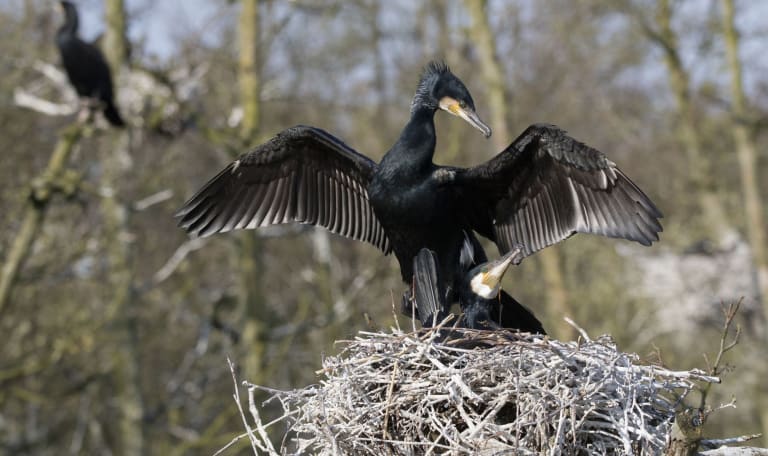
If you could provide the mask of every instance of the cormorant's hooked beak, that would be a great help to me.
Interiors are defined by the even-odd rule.
[[[439,107],[444,110],[463,119],[471,125],[483,133],[483,135],[487,138],[491,136],[492,132],[491,128],[481,120],[475,111],[470,107],[461,103],[450,97],[445,97],[439,101]]]
[[[494,288],[498,286],[507,270],[518,252],[511,251],[499,259],[488,263],[488,269],[484,276],[484,282],[488,285]]]
[[[502,279],[509,266],[513,263],[518,264],[522,259],[522,249],[518,247],[512,250],[497,260],[488,262],[483,265],[482,270],[471,279],[471,287],[475,293],[486,299],[491,299],[496,297],[500,288]]]

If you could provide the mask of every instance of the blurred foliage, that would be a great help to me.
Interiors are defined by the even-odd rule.
[[[190,252],[164,281],[155,275],[188,240],[172,218],[175,208],[240,152],[237,30],[239,2],[221,2],[205,29],[175,32],[175,52],[159,59],[143,41],[132,43],[130,72],[147,71],[179,97],[177,111],[131,99],[133,85],[117,82],[131,131],[122,163],[104,163],[116,141],[104,130],[81,140],[68,166],[83,176],[83,186],[74,198],[55,197],[0,317],[0,454],[121,454],[116,371],[127,318],[134,324],[145,451],[154,454],[211,454],[241,432],[225,356],[243,365],[251,353],[239,340],[245,323],[238,309],[240,245],[235,234],[216,235]],[[716,351],[720,324],[717,299],[704,300],[697,315],[679,314],[679,320],[693,321],[695,330],[660,331],[658,306],[675,307],[675,302],[656,303],[653,289],[636,290],[641,269],[632,257],[670,252],[681,254],[705,241],[716,244],[688,178],[690,166],[678,132],[679,116],[659,47],[649,40],[636,14],[655,21],[656,1],[553,0],[546,2],[490,2],[488,16],[505,76],[510,134],[515,135],[532,122],[554,123],[607,154],[653,198],[665,214],[663,240],[647,250],[622,241],[579,235],[557,247],[573,319],[593,335],[611,333],[622,348],[655,359],[657,347],[665,364],[681,369],[704,365],[702,353]],[[473,94],[480,116],[487,115],[488,95],[478,71],[478,51],[469,36],[470,20],[461,1],[390,2],[260,1],[260,77],[261,95],[259,141],[300,122],[332,131],[358,151],[378,160],[394,141],[407,118],[410,99],[422,66],[431,58],[445,58]],[[397,263],[369,246],[292,227],[259,231],[263,320],[262,379],[271,387],[290,388],[314,382],[321,355],[335,351],[333,340],[347,338],[366,327],[366,315],[379,327],[391,326],[402,289]],[[32,180],[42,172],[62,129],[75,119],[45,115],[13,105],[14,89],[35,87],[39,95],[62,101],[33,65],[37,61],[59,64],[52,38],[61,19],[47,0],[16,0],[0,6],[0,143],[5,165],[0,168],[0,258],[5,259],[21,222]],[[683,64],[690,74],[690,99],[703,153],[712,166],[711,184],[729,227],[744,236],[746,226],[739,169],[733,151],[728,68],[724,58],[719,3],[705,0],[672,1],[672,28],[677,32]],[[728,355],[737,372],[710,393],[710,404],[726,403],[734,394],[740,409],[721,412],[709,423],[712,436],[761,432],[761,404],[765,404],[766,324],[759,303],[746,301],[738,322],[745,328],[739,346]],[[768,30],[747,20],[766,13],[761,2],[737,2],[749,118],[745,119],[759,151],[766,150],[765,113],[768,108],[764,61],[756,58],[768,45]],[[128,316],[114,312],[109,227],[103,207],[107,192],[131,213],[119,237],[129,247],[131,308]],[[438,163],[468,165],[488,159],[497,151],[468,125],[438,114]],[[543,318],[546,327],[557,325],[563,317],[549,310],[539,262],[534,256],[509,273],[504,287]],[[128,27],[155,14],[152,2],[128,1]],[[161,130],[147,112],[184,116]],[[145,208],[135,203],[165,190],[173,196]],[[764,196],[767,175],[764,152],[755,170]],[[201,74],[184,97],[183,85]],[[755,290],[734,290],[734,299]],[[175,17],[164,17],[170,30]],[[102,179],[108,167],[112,181]]]

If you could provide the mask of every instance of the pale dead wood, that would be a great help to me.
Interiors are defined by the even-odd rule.
[[[584,331],[580,342],[561,342],[537,335],[440,328],[427,331],[360,332],[354,340],[342,342],[346,345],[340,355],[324,358],[320,383],[296,390],[280,391],[249,384],[250,411],[253,416],[250,435],[260,439],[259,450],[272,456],[282,454],[562,454],[660,454],[667,445],[676,413],[687,394],[701,383],[719,383],[719,379],[700,370],[674,371],[660,366],[641,364],[638,355],[620,352],[608,335],[592,339]],[[261,423],[253,397],[256,390],[265,392],[282,406],[282,415],[270,423]],[[286,427],[280,448],[269,448],[267,431],[277,424]]]

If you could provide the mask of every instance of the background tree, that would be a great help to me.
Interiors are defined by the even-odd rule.
[[[299,1],[167,2],[80,0],[82,35],[89,40],[104,32],[103,49],[114,67],[119,106],[129,126],[124,134],[89,126],[60,159],[62,182],[39,207],[29,197],[71,124],[74,97],[61,72],[53,37],[62,19],[46,0],[16,0],[0,4],[0,99],[13,101],[0,104],[0,146],[7,166],[0,167],[0,261],[9,280],[0,321],[0,454],[212,454],[242,429],[231,396],[228,354],[243,370],[241,377],[281,389],[313,383],[321,355],[337,350],[332,341],[351,337],[369,325],[394,326],[393,308],[402,290],[397,263],[369,246],[300,226],[188,239],[171,218],[180,204],[235,156],[289,126],[306,123],[331,131],[356,149],[378,160],[403,128],[421,67],[431,58],[445,58],[474,95],[479,115],[493,123],[495,145],[448,116],[437,115],[437,162],[465,166],[487,160],[532,122],[551,122],[608,154],[654,199],[665,214],[663,240],[647,250],[624,242],[580,234],[547,253],[560,274],[559,286],[534,258],[509,271],[505,288],[542,317],[546,328],[556,332],[566,312],[591,334],[612,333],[622,349],[646,355],[658,349],[665,364],[681,368],[706,365],[699,353],[717,350],[721,302],[744,296],[741,344],[730,355],[736,370],[707,400],[714,405],[735,396],[740,409],[718,413],[707,426],[710,436],[759,432],[765,426],[762,364],[765,358],[766,316],[755,287],[759,269],[766,175],[764,122],[768,97],[760,51],[767,45],[761,2],[730,3],[689,0],[446,2]],[[21,248],[15,246],[28,213],[38,221]]]

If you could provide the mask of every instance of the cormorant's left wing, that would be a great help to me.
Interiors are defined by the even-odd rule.
[[[657,240],[662,228],[658,220],[663,215],[650,199],[611,161],[600,152],[574,139],[556,126],[536,124],[529,127],[502,152],[484,164],[468,169],[456,169],[455,181],[465,196],[466,211],[475,230],[495,241],[501,252],[507,252],[518,243],[523,245],[525,256],[561,241],[578,232],[597,234],[636,241],[646,246]]]
[[[305,126],[297,126],[288,129],[233,162],[207,183],[177,211],[180,226],[193,235],[203,236],[238,229],[252,229],[263,226],[293,222],[305,223],[323,227],[334,233],[350,238],[370,243],[387,253],[391,250],[388,239],[368,200],[367,188],[377,165],[366,157],[356,152],[337,138],[321,129]]]

